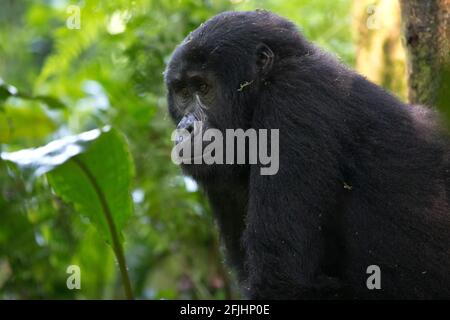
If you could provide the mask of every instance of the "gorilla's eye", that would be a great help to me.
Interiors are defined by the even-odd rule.
[[[201,85],[200,83],[199,89],[200,93],[205,94],[208,92],[209,88],[207,84],[203,83]]]
[[[190,94],[190,93],[187,87],[184,87],[180,89],[179,93],[181,96],[181,97],[185,98],[189,98]]]

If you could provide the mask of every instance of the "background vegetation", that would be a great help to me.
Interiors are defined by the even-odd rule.
[[[222,298],[239,297],[230,273],[224,269],[217,234],[209,208],[194,182],[182,176],[179,170],[170,160],[172,124],[167,115],[162,73],[173,49],[192,30],[211,16],[221,11],[265,8],[294,20],[309,39],[337,55],[350,66],[355,66],[355,45],[367,45],[352,37],[352,0],[231,1],[197,0],[116,0],[112,1],[20,0],[0,0],[0,153],[43,145],[55,139],[109,125],[127,139],[118,148],[129,148],[132,162],[119,170],[117,174],[136,172],[129,186],[133,206],[122,230],[124,249],[135,297],[144,299],[173,298]],[[80,199],[68,199],[66,185],[58,182],[58,172],[33,179],[7,161],[0,161],[0,299],[46,298],[123,298],[121,275],[112,249],[105,242],[101,227],[96,227],[95,217],[78,213]],[[388,87],[392,86],[404,98],[404,62],[400,54],[396,74],[373,79]],[[74,264],[81,267],[81,290],[70,290],[66,287],[67,267]],[[98,147],[101,157],[85,156],[84,161],[98,167],[111,165],[111,150]],[[66,10],[70,4],[81,7],[81,29],[69,29],[65,23],[72,14]],[[69,195],[88,194],[89,185],[75,184],[79,189],[69,190]],[[357,18],[363,27],[369,13],[364,10]],[[358,67],[370,69],[370,62],[358,59]],[[395,75],[401,82],[391,81]],[[68,168],[59,167],[59,174]]]

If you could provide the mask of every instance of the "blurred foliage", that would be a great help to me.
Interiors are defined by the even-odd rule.
[[[398,1],[386,0],[359,0],[353,2],[353,35],[356,46],[356,55],[355,68],[370,80],[388,89],[397,95],[402,101],[407,101],[407,87],[406,56],[405,49],[401,42],[401,22],[400,5]]]
[[[186,298],[190,299],[203,298],[219,299],[240,297],[231,274],[224,267],[217,234],[209,207],[194,182],[182,176],[179,170],[170,160],[172,124],[167,115],[162,73],[173,49],[188,33],[214,14],[226,10],[242,10],[262,8],[274,11],[295,21],[308,37],[326,49],[336,53],[348,64],[354,64],[350,25],[350,0],[333,1],[323,0],[262,1],[164,0],[67,1],[63,0],[1,0],[0,25],[0,151],[11,151],[39,146],[55,139],[106,125],[110,125],[124,133],[127,138],[134,162],[136,174],[132,184],[134,211],[123,230],[125,252],[136,298]],[[0,160],[0,298],[12,299],[39,298],[123,298],[118,267],[112,251],[104,242],[104,238],[91,224],[89,220],[75,213],[74,207],[64,202],[53,192],[47,179],[42,177],[31,183],[14,167]],[[81,267],[81,290],[69,290],[66,286],[66,267],[73,264]],[[68,5],[79,5],[81,10],[80,29],[69,29],[66,24],[72,13],[67,11]]]

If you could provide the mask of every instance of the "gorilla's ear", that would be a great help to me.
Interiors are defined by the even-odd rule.
[[[262,43],[257,46],[256,52],[257,56],[257,61],[256,61],[258,69],[262,74],[266,74],[271,70],[275,57],[275,56],[272,50],[266,44]]]

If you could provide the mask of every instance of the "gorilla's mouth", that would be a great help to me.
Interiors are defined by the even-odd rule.
[[[187,136],[178,136],[175,141],[175,145],[181,148],[185,146],[191,149],[190,155],[185,157],[184,154],[180,156],[181,164],[190,166],[195,165],[208,165],[208,161],[214,159],[216,153],[216,149],[212,150],[210,154],[205,154],[204,151],[207,146],[213,142],[205,142],[203,139],[204,130],[200,129],[196,129]]]

